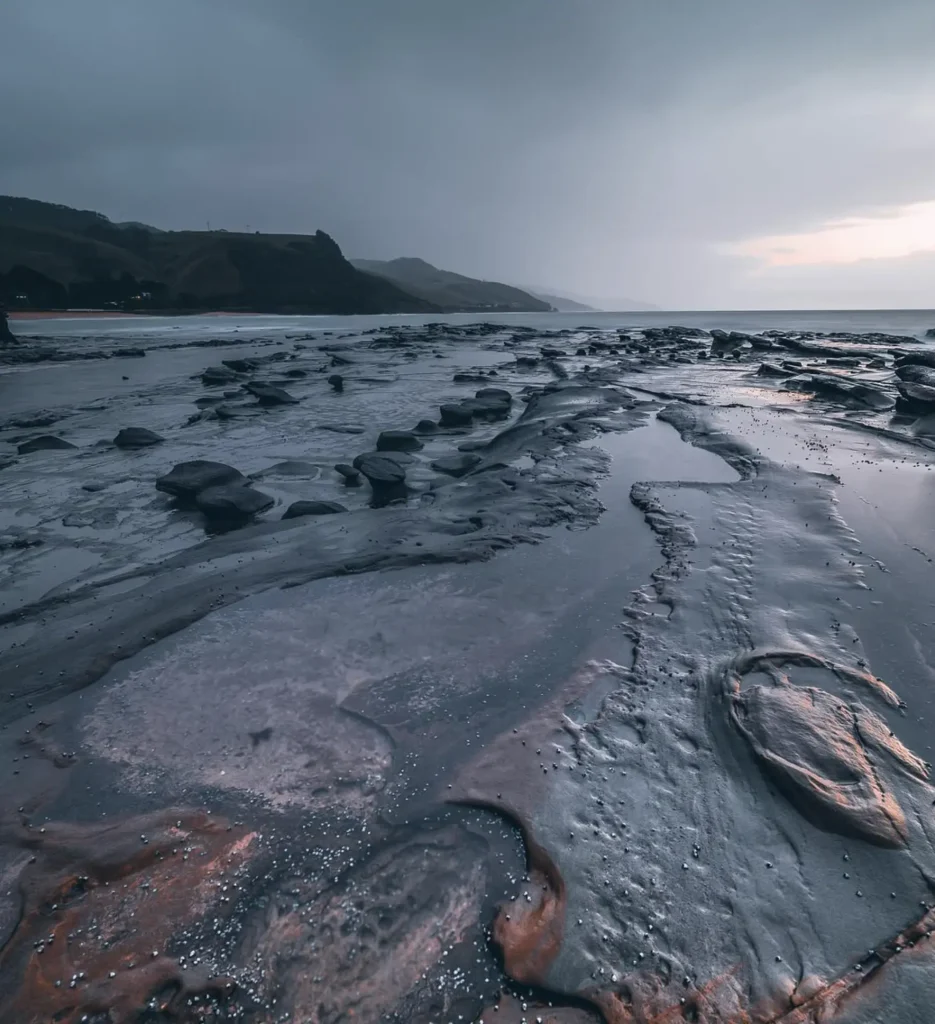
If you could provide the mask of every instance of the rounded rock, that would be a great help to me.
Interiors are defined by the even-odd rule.
[[[281,518],[284,520],[308,516],[315,516],[335,514],[349,511],[346,507],[335,502],[314,500],[300,500],[291,504],[283,514]]]
[[[417,451],[423,449],[423,444],[415,434],[410,431],[402,430],[388,430],[380,433],[376,443],[377,452],[402,452]]]
[[[114,446],[125,449],[135,449],[149,447],[164,442],[165,438],[150,430],[139,427],[122,428],[114,439]]]
[[[225,464],[206,460],[194,460],[178,464],[168,473],[158,478],[155,485],[156,489],[182,499],[192,499],[200,492],[208,488],[238,482],[244,482],[244,477],[239,471]]]

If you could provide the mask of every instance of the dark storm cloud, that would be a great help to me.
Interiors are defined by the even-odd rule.
[[[723,255],[722,244],[811,229],[830,219],[935,197],[934,89],[928,60],[935,37],[935,3],[923,0],[596,0],[84,0],[7,0],[0,15],[0,192],[31,195],[169,227],[205,225],[333,233],[348,254],[381,257],[416,253],[451,269],[604,296],[629,295],[668,305],[745,305],[788,301],[815,288],[785,274],[767,280],[751,260]],[[822,271],[812,285],[846,290],[847,281]]]

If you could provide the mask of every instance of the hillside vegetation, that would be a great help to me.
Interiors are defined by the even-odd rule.
[[[118,308],[193,311],[218,309],[284,313],[354,313],[439,312],[439,307],[383,278],[360,271],[344,258],[337,243],[321,230],[312,235],[243,234],[220,231],[159,231],[142,224],[115,224],[101,214],[22,198],[0,196],[0,302],[12,309]]]

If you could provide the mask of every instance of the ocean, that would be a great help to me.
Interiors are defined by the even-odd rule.
[[[270,332],[283,333],[333,331],[357,333],[389,324],[415,326],[441,321],[459,325],[486,321],[549,330],[580,326],[589,328],[654,327],[676,324],[709,330],[713,328],[754,332],[772,329],[829,332],[878,332],[923,337],[927,330],[935,327],[935,310],[912,309],[892,310],[804,310],[597,312],[490,314],[326,316],[281,316],[245,314],[220,314],[174,317],[120,316],[81,316],[12,320],[13,332],[27,336],[138,339],[158,344],[163,339],[181,340],[190,335]]]

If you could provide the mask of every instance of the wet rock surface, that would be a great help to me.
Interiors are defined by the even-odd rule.
[[[423,448],[423,444],[413,432],[402,430],[385,430],[380,433],[377,439],[376,446],[378,452],[407,452],[418,451]]]
[[[304,516],[325,515],[347,512],[347,507],[335,502],[321,501],[299,501],[291,504],[283,514],[282,519],[290,519]]]
[[[146,428],[133,427],[121,429],[114,439],[115,446],[119,448],[130,449],[142,448],[162,443],[165,439],[160,435]]]
[[[158,478],[156,482],[156,489],[181,499],[192,500],[206,488],[242,482],[244,478],[239,471],[225,464],[204,460],[195,460],[190,462],[178,464],[168,473]]]
[[[140,340],[69,339],[68,387],[56,377],[56,340],[25,340],[33,393],[7,406],[1,546],[0,677],[0,1018],[21,1021],[527,1020],[560,1021],[854,1022],[924,1019],[933,971],[935,840],[928,685],[935,656],[928,612],[935,538],[930,522],[930,355],[915,337],[666,327],[569,326],[399,324],[340,332],[259,328],[248,338],[205,337],[210,325],[177,342],[168,324],[132,372],[113,360]],[[58,457],[19,451],[51,424],[70,447]],[[121,452],[111,437],[158,437]]]
[[[244,483],[235,482],[214,485],[198,491],[194,498],[197,508],[212,520],[246,520],[272,507],[275,502],[273,498]]]
[[[17,450],[20,455],[29,454],[34,452],[51,451],[64,451],[73,449],[77,446],[63,438],[53,435],[42,435],[19,444]]]
[[[284,389],[271,384],[260,382],[249,382],[243,385],[244,389],[258,399],[260,404],[270,406],[295,404],[298,400]]]

